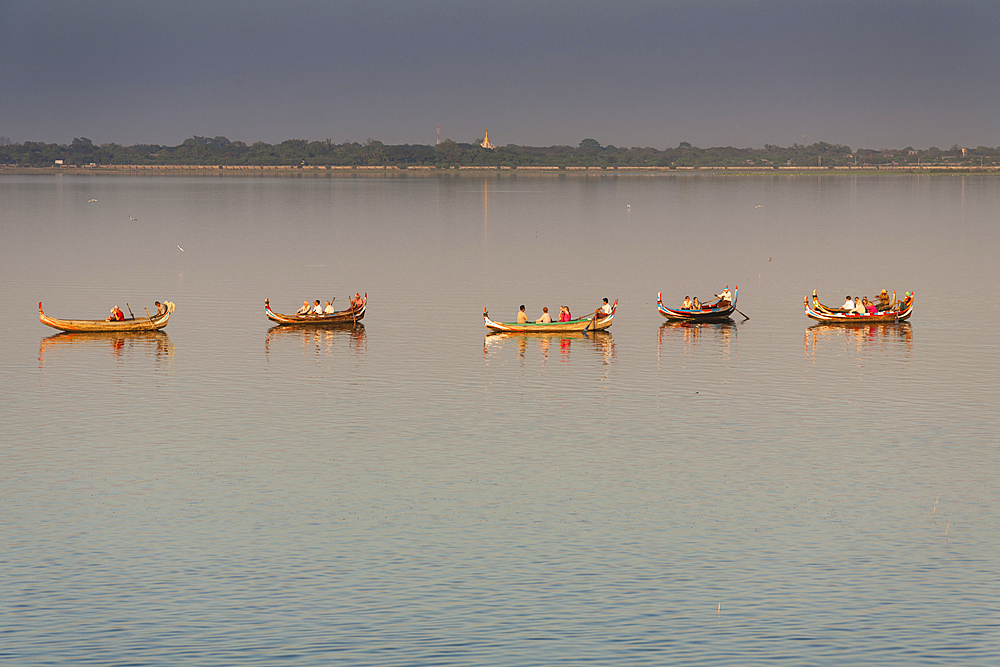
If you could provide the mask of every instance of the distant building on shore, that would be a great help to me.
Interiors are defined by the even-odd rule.
[[[490,142],[488,135],[488,128],[486,134],[483,140],[480,145],[484,148],[490,149],[492,150],[496,148],[496,146]]]

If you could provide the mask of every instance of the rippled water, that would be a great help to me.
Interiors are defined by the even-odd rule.
[[[1000,179],[975,176],[504,176],[362,178],[0,177],[2,288],[0,588],[0,661],[12,664],[213,664],[892,663],[995,662],[1000,659],[1000,519],[997,314],[989,305],[998,274]],[[884,288],[917,294],[912,323],[852,328],[811,326],[801,302],[815,287],[826,303]],[[606,297],[621,300],[612,330],[587,336],[486,336],[480,313],[511,321],[523,302],[532,316],[567,303],[579,317]],[[116,302],[141,315],[158,298],[178,307],[163,334],[56,336],[37,321],[37,302],[55,317],[100,318]],[[274,329],[263,315],[263,301],[290,313],[305,299],[346,301],[356,291],[369,293],[368,315],[358,329]],[[666,325],[655,309],[656,292],[675,305],[688,293],[707,298],[727,284],[739,287],[739,308],[751,319],[697,326]]]

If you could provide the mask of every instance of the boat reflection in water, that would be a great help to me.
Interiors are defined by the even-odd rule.
[[[912,325],[904,320],[899,322],[873,323],[852,325],[843,323],[831,324],[818,323],[805,329],[804,352],[807,357],[814,356],[820,347],[834,349],[853,349],[858,353],[894,348],[904,349],[907,354],[912,353],[913,341]]]
[[[268,357],[271,352],[296,346],[303,352],[319,356],[333,354],[335,347],[345,346],[356,354],[363,355],[367,352],[367,341],[364,323],[358,322],[357,324],[337,325],[315,325],[307,327],[287,326],[275,326],[268,330],[265,339],[265,353]]]
[[[713,322],[706,322],[668,321],[659,326],[657,341],[657,357],[659,362],[660,353],[664,343],[671,345],[678,341],[683,341],[685,354],[694,354],[703,342],[707,345],[712,345],[718,350],[727,355],[736,355],[737,324],[731,321]]]
[[[115,361],[123,361],[136,354],[150,354],[158,365],[171,361],[174,354],[174,347],[165,331],[146,331],[144,332],[82,332],[60,333],[41,339],[39,353],[39,368],[43,370],[46,360],[51,364],[63,352],[99,349],[107,349]]]
[[[540,332],[518,333],[494,332],[486,335],[484,343],[484,360],[488,362],[491,356],[499,354],[507,346],[516,344],[519,358],[524,359],[535,351],[539,352],[543,363],[547,362],[551,355],[556,355],[560,362],[569,362],[572,349],[580,350],[589,355],[594,355],[605,365],[613,364],[616,360],[615,344],[611,333],[607,331],[593,331],[589,332]]]

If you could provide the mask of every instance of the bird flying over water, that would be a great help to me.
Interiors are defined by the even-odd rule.
[[[95,202],[98,200],[96,199],[90,199],[89,198],[88,203]]]
[[[137,221],[139,220],[131,215],[129,215],[130,222],[131,221]]]
[[[177,244],[178,249],[183,252],[184,252],[184,249],[182,248],[178,245]]]

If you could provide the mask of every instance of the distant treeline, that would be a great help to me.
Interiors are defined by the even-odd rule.
[[[448,139],[437,145],[387,145],[369,138],[365,143],[290,139],[274,145],[263,142],[249,144],[219,136],[213,138],[194,136],[176,147],[147,144],[124,146],[114,143],[96,145],[88,138],[76,138],[69,144],[31,142],[15,143],[0,135],[0,165],[31,167],[50,167],[61,161],[65,165],[235,165],[258,166],[333,166],[438,167],[467,166],[490,167],[595,167],[612,169],[622,167],[696,168],[701,167],[829,167],[885,165],[907,165],[994,166],[1000,164],[1000,147],[952,148],[857,149],[824,142],[786,147],[766,144],[763,149],[726,147],[700,148],[683,141],[675,148],[603,146],[594,139],[585,139],[576,146],[531,147],[511,144],[490,149],[480,147],[480,142],[462,143]]]

